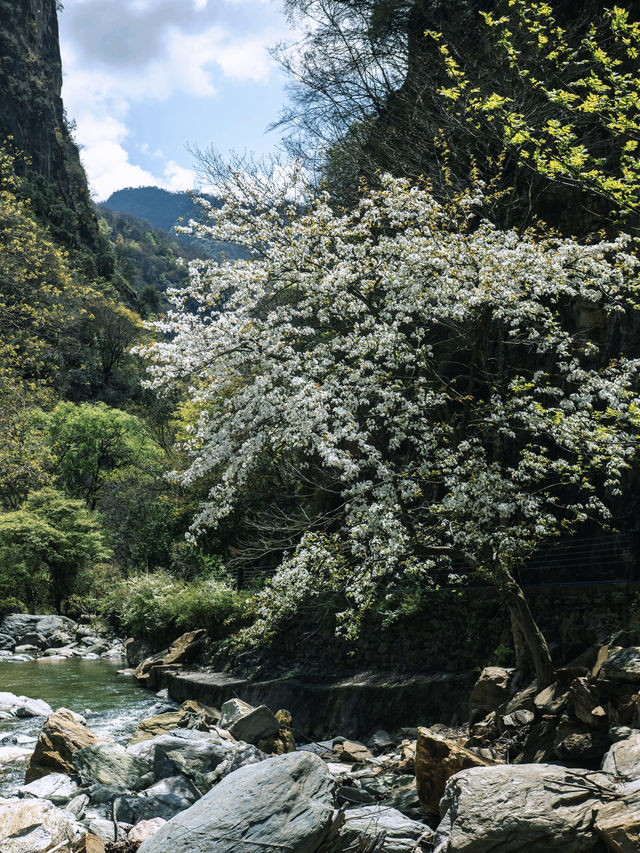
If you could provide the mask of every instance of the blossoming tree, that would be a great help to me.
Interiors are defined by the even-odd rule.
[[[229,515],[263,465],[293,467],[300,479],[331,495],[322,512],[308,499],[301,526],[271,581],[259,596],[259,617],[250,632],[264,637],[322,589],[340,589],[348,606],[337,617],[344,632],[355,631],[361,612],[398,576],[432,577],[435,568],[460,562],[498,587],[542,686],[553,680],[552,658],[516,579],[518,567],[541,541],[571,530],[589,517],[607,521],[607,497],[617,492],[636,447],[638,414],[635,384],[639,362],[605,350],[606,330],[620,312],[633,312],[638,263],[627,251],[626,239],[592,245],[499,231],[474,217],[477,198],[461,198],[453,209],[442,208],[424,187],[385,177],[379,191],[364,193],[357,210],[336,214],[325,196],[303,213],[275,208],[261,212],[235,201],[216,212],[208,230],[212,238],[244,244],[253,253],[250,260],[224,264],[193,263],[189,287],[173,294],[174,310],[156,324],[164,339],[148,348],[152,386],[160,387],[187,380],[199,413],[187,445],[192,464],[178,475],[185,483],[214,475],[215,484],[193,525],[194,533]]]

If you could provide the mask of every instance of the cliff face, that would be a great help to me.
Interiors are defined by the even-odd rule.
[[[0,145],[7,145],[10,151],[17,154],[17,171],[27,178],[30,193],[36,214],[50,225],[55,235],[63,242],[71,245],[93,247],[97,240],[97,225],[87,187],[86,177],[75,145],[65,124],[61,97],[62,73],[59,45],[56,0],[0,0]]]

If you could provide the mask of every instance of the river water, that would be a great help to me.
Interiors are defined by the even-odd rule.
[[[76,658],[65,660],[52,660],[41,658],[30,662],[0,662],[0,692],[9,692],[47,701],[53,709],[65,707],[85,716],[89,729],[125,745],[140,720],[151,715],[168,702],[160,702],[156,697],[139,687],[131,676],[118,674],[117,670],[126,665],[124,661],[112,662],[106,660],[86,661]],[[0,720],[0,748],[16,745],[32,750],[45,718]],[[27,761],[26,759],[0,764],[0,797],[15,796],[17,789],[23,782]]]

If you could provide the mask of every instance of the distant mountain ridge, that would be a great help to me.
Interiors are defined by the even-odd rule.
[[[178,242],[204,257],[234,259],[246,257],[246,252],[236,244],[201,239],[182,234],[175,234],[175,227],[181,222],[187,224],[191,219],[202,220],[202,210],[188,192],[174,192],[153,186],[126,188],[115,191],[101,205],[115,212],[126,213],[148,222],[154,227],[170,233]],[[202,196],[215,205],[220,206],[222,202],[214,196],[202,193]]]

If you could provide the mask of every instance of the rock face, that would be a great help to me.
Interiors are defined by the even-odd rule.
[[[0,850],[4,853],[42,853],[63,845],[68,841],[70,846],[75,837],[73,824],[68,815],[47,800],[29,799],[0,799]]]
[[[51,186],[51,200],[58,201],[58,212],[48,205],[37,213],[45,215],[54,227],[73,228],[78,243],[95,247],[98,243],[98,230],[77,148],[65,124],[61,97],[62,75],[55,0],[0,0],[0,55],[4,58],[0,70],[0,144],[4,145],[8,137],[13,137],[15,147],[27,156],[19,166],[24,173],[42,186]]]
[[[637,793],[629,798],[625,797],[623,801],[616,801],[605,805],[598,811],[595,824],[596,831],[606,844],[608,849],[617,853],[636,853],[640,848],[640,795]]]
[[[36,746],[25,775],[25,782],[28,783],[54,772],[75,773],[72,759],[73,754],[78,750],[104,740],[89,730],[83,718],[67,709],[61,708],[51,715],[46,721],[40,733]]]
[[[545,853],[557,850],[563,853],[587,853],[601,849],[601,843],[594,831],[595,814],[603,804],[603,799],[614,790],[612,778],[606,774],[578,770],[574,771],[558,766],[537,764],[533,765],[503,765],[487,768],[475,768],[461,772],[448,781],[441,807],[443,818],[436,832],[434,853],[521,853]]]
[[[454,741],[443,738],[426,728],[419,727],[416,747],[415,768],[418,795],[423,808],[433,814],[439,814],[439,805],[448,779],[459,771],[475,767],[486,767],[493,763],[477,755]]]
[[[256,766],[242,768],[224,779],[192,807],[173,818],[139,848],[139,853],[245,853],[249,849],[254,853],[271,853],[275,850],[286,850],[290,853],[315,853],[332,823],[333,813],[333,782],[322,760],[310,753],[300,752],[271,758]]]

